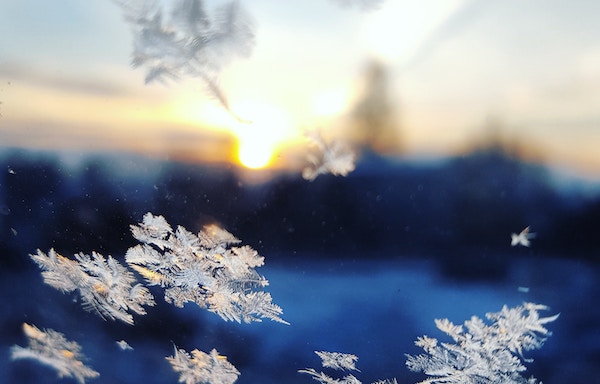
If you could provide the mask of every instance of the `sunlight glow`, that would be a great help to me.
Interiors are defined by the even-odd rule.
[[[425,0],[418,2],[386,2],[381,9],[371,14],[361,34],[362,42],[375,57],[385,63],[397,61],[405,62],[413,57],[422,44],[430,38],[432,33],[458,9],[465,4],[466,0]]]
[[[330,117],[340,115],[347,108],[348,100],[347,92],[341,89],[331,89],[317,94],[313,100],[313,109],[316,115]]]
[[[272,145],[263,141],[260,136],[254,136],[250,135],[246,138],[240,140],[238,150],[238,159],[243,166],[252,169],[260,169],[268,166],[272,159],[273,153]]]
[[[203,99],[203,95],[189,93],[184,95],[173,102],[170,109],[174,119],[183,123],[195,126],[208,126],[213,129],[218,129],[228,127],[232,121],[232,117],[217,103],[210,100]]]
[[[248,101],[234,104],[231,108],[241,116],[250,120],[250,123],[237,123],[231,128],[238,140],[238,161],[247,168],[256,169],[264,168],[270,165],[280,147],[294,135],[294,130],[289,118],[283,110],[273,104],[257,101]]]

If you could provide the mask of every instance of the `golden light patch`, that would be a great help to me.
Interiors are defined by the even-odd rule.
[[[108,287],[105,285],[100,283],[96,283],[93,288],[94,288],[94,290],[102,295],[107,295],[108,293]]]
[[[66,350],[61,350],[61,355],[66,358],[70,359],[74,359],[75,358],[75,354],[71,351],[64,349]]]
[[[269,166],[278,150],[284,142],[294,135],[294,130],[289,118],[283,109],[267,102],[259,101],[247,101],[233,106],[233,110],[241,116],[248,119],[250,123],[236,123],[231,128],[238,140],[238,149],[237,154],[238,160],[243,166],[253,169],[261,169]]]

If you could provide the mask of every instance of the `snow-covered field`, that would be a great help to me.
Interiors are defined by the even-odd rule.
[[[536,360],[528,365],[528,371],[545,383],[592,383],[599,377],[600,339],[600,311],[598,307],[600,270],[597,266],[557,259],[525,259],[512,262],[506,280],[492,282],[464,282],[444,277],[431,260],[368,260],[349,257],[342,260],[307,261],[296,255],[277,265],[267,265],[260,270],[270,281],[268,289],[276,303],[284,308],[283,318],[292,324],[288,325],[267,321],[251,324],[226,323],[216,315],[188,303],[182,310],[164,303],[159,291],[152,291],[160,305],[150,309],[145,317],[136,316],[134,326],[105,321],[84,311],[72,296],[64,295],[45,285],[33,264],[28,274],[13,275],[2,272],[0,304],[2,325],[2,351],[0,355],[0,370],[5,373],[0,379],[2,383],[37,383],[76,382],[71,379],[59,380],[51,369],[30,361],[10,362],[10,346],[27,344],[20,327],[24,321],[42,328],[55,329],[81,344],[89,366],[100,372],[100,378],[88,381],[102,383],[176,383],[178,378],[164,358],[173,354],[174,344],[189,351],[195,348],[208,352],[214,347],[237,367],[241,374],[238,383],[307,383],[313,380],[296,372],[307,367],[320,368],[320,360],[312,351],[322,350],[352,353],[359,357],[356,376],[366,384],[379,379],[396,377],[399,383],[416,383],[425,377],[409,372],[404,365],[407,353],[414,354],[420,352],[413,344],[417,337],[424,334],[444,340],[444,335],[435,328],[434,318],[447,318],[459,324],[473,315],[484,317],[485,313],[499,311],[503,305],[514,306],[527,301],[549,305],[548,315],[561,312],[559,319],[547,326],[553,333],[542,349],[527,353]],[[115,342],[125,339],[135,350],[121,350]]]

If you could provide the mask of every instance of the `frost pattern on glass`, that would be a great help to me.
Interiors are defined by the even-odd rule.
[[[257,287],[264,287],[268,285],[267,279],[256,272],[255,268],[264,265],[264,258],[249,246],[231,246],[241,242],[227,231],[215,225],[205,226],[197,236],[180,226],[174,231],[164,218],[147,213],[140,224],[131,226],[133,236],[142,243],[129,249],[126,254],[126,262],[144,277],[150,285],[158,285],[165,288],[165,300],[180,308],[187,302],[194,302],[201,307],[217,314],[225,320],[249,323],[253,321],[260,321],[265,318],[287,324],[280,316],[283,310],[272,302],[271,294],[263,291],[253,291]]]
[[[76,379],[79,383],[84,384],[87,378],[95,378],[99,376],[99,373],[84,364],[85,357],[81,352],[81,346],[76,342],[67,340],[64,335],[51,329],[41,330],[35,326],[24,323],[23,330],[28,339],[28,346],[26,347],[15,345],[11,347],[11,360],[26,359],[32,359],[56,370],[59,378],[67,377]]]
[[[184,77],[199,78],[206,86],[208,93],[212,96],[236,119],[241,120],[231,109],[228,100],[218,84],[218,75],[234,56],[249,56],[255,43],[255,29],[252,21],[236,1],[229,1],[217,8],[209,15],[202,0],[176,0],[170,2],[170,12],[166,12],[157,0],[114,0],[122,9],[126,21],[132,26],[134,36],[133,67],[146,67],[146,83],[171,79],[175,80]]]
[[[91,256],[83,253],[75,254],[75,261],[58,254],[53,248],[46,254],[38,249],[37,254],[29,254],[42,270],[44,282],[64,293],[78,290],[81,297],[83,307],[87,310],[96,313],[104,319],[119,320],[131,325],[134,321],[131,312],[141,315],[146,314],[144,306],[153,306],[155,302],[149,290],[137,281],[134,274],[109,255],[107,260],[100,254],[93,251]]]
[[[304,168],[302,175],[304,179],[312,181],[321,174],[325,174],[330,173],[337,176],[339,175],[344,176],[351,172],[355,169],[355,160],[356,156],[352,149],[345,143],[340,141],[334,141],[327,143],[318,131],[314,131],[305,133],[307,138],[316,150],[314,153],[309,154],[308,159],[310,165]]]
[[[192,384],[233,384],[241,373],[231,363],[227,361],[226,357],[219,354],[216,349],[212,349],[208,354],[195,349],[189,353],[183,349],[175,348],[174,356],[166,357],[175,372],[179,373],[179,383]]]
[[[526,370],[521,359],[527,362],[532,360],[523,358],[523,351],[539,349],[550,333],[543,325],[557,319],[559,315],[540,318],[538,310],[548,310],[547,306],[525,302],[523,305],[512,308],[504,306],[500,312],[486,314],[486,318],[492,322],[488,325],[481,318],[474,316],[463,325],[456,325],[446,319],[435,320],[437,328],[451,337],[455,343],[440,343],[437,339],[426,336],[419,337],[415,344],[423,349],[426,353],[415,356],[409,355],[406,364],[410,370],[424,373],[431,377],[419,383],[502,383],[511,384],[524,383],[533,384],[538,382],[534,377],[527,379],[520,374]]]

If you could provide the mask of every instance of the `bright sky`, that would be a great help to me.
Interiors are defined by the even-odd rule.
[[[325,130],[342,128],[356,100],[367,63],[375,58],[385,65],[391,102],[395,107],[403,155],[441,155],[459,152],[486,135],[486,123],[490,118],[500,121],[500,135],[534,146],[548,162],[600,178],[600,41],[600,2],[583,0],[419,0],[386,0],[378,10],[368,12],[341,6],[334,0],[307,0],[292,2],[273,0],[240,1],[257,25],[257,43],[250,58],[237,60],[223,72],[220,81],[235,111],[254,122],[247,126],[236,122],[208,97],[199,80],[188,78],[177,83],[144,85],[144,70],[131,68],[132,35],[118,8],[111,0],[0,0],[0,144],[42,148],[72,148],[84,150],[125,149],[216,161],[231,161],[236,155],[250,167],[299,155],[293,148],[301,142],[302,130],[318,128]],[[225,1],[205,1],[210,7]]]

